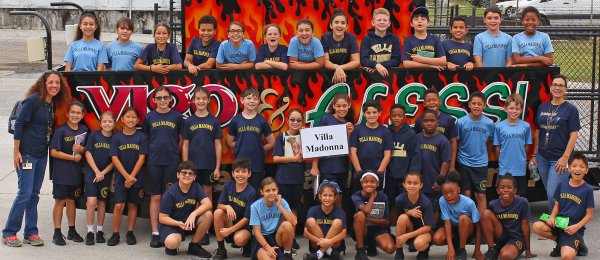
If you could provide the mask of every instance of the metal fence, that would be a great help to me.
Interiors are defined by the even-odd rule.
[[[567,27],[543,27],[539,30],[549,34],[555,51],[554,56],[555,64],[561,68],[561,73],[567,76],[569,83],[568,100],[579,109],[581,128],[575,150],[580,151],[588,155],[592,162],[600,163],[600,151],[597,144],[600,137],[599,126],[600,110],[599,112],[600,97],[599,84],[600,68],[599,64],[600,54],[598,47],[600,42],[600,28]],[[429,32],[437,35],[442,39],[450,39],[449,28],[445,27],[430,27]],[[475,35],[485,30],[485,27],[475,27],[469,29],[467,41],[471,42]],[[523,27],[501,27],[502,31],[512,35],[523,31]]]

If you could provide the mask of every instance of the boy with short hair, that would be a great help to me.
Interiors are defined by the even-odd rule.
[[[526,174],[527,157],[526,153],[528,146],[532,144],[532,137],[530,124],[520,119],[523,109],[523,99],[519,94],[513,93],[505,99],[505,110],[507,114],[507,118],[496,125],[493,141],[493,144],[499,157],[499,175],[502,176],[510,172],[517,184],[516,190],[519,195],[526,194],[528,181]]]
[[[209,258],[213,256],[200,245],[201,239],[205,236],[213,221],[212,204],[199,184],[195,182],[196,174],[195,167],[191,161],[186,161],[179,164],[177,174],[178,182],[165,192],[161,201],[159,217],[159,230],[161,241],[165,246],[165,253],[168,255],[177,255],[177,250],[185,236],[193,234],[193,238],[188,247],[187,255],[194,255],[203,258]]]
[[[474,40],[473,53],[476,67],[510,67],[513,63],[512,56],[512,37],[499,29],[502,19],[502,13],[500,9],[494,5],[485,9],[484,14],[484,22],[487,26],[487,30],[477,35]]]
[[[568,182],[560,182],[554,194],[555,201],[553,209],[550,215],[546,221],[538,221],[533,224],[533,229],[534,233],[557,242],[556,246],[551,253],[550,256],[554,257],[561,256],[562,259],[573,259],[577,256],[586,256],[588,251],[583,240],[585,230],[585,226],[592,218],[595,204],[594,199],[593,190],[591,186],[585,182],[584,177],[588,172],[588,159],[582,154],[576,151],[569,159],[568,166],[571,177]],[[563,230],[556,226],[556,216],[569,217],[569,226]]]
[[[249,180],[250,185],[257,189],[260,183],[265,176],[264,162],[265,158],[265,152],[271,150],[275,143],[275,139],[272,133],[270,126],[265,118],[256,111],[259,101],[259,90],[253,87],[248,87],[242,91],[241,103],[245,106],[243,112],[237,115],[232,119],[228,128],[228,132],[226,140],[228,146],[233,149],[234,158],[245,157],[249,158],[251,163],[250,170],[252,173]],[[263,144],[263,136],[267,142]]]
[[[554,50],[548,34],[536,30],[540,19],[540,12],[533,6],[528,6],[523,9],[521,16],[522,21],[525,31],[513,36],[512,47],[512,58],[513,56],[515,66],[531,67],[532,66],[550,66],[554,63],[553,54]]]
[[[192,39],[187,51],[184,62],[184,65],[188,70],[190,74],[197,75],[198,70],[205,69],[210,69],[214,68],[217,54],[221,42],[213,38],[217,29],[217,20],[212,16],[206,15],[201,17],[198,23],[199,36]]]
[[[398,37],[389,30],[388,29],[391,23],[390,20],[390,12],[384,8],[376,8],[373,13],[373,17],[371,23],[374,28],[368,30],[368,34],[362,39],[360,49],[360,58],[361,64],[368,73],[378,72],[380,75],[385,77],[389,75],[388,68],[394,67],[398,67],[400,63],[400,58],[401,46]]]
[[[353,183],[353,190],[356,191],[360,189],[360,184],[358,180],[364,171],[369,170],[374,171],[378,174],[379,178],[385,178],[385,171],[389,163],[393,146],[392,136],[387,128],[379,124],[378,120],[381,113],[382,108],[378,101],[372,100],[368,100],[363,105],[362,110],[367,122],[363,124],[357,124],[350,137],[349,146],[350,144],[350,158],[353,166],[356,172]]]
[[[434,68],[441,71],[446,65],[446,56],[441,42],[437,36],[427,33],[427,28],[429,20],[429,13],[426,7],[418,7],[411,12],[411,26],[414,30],[414,34],[406,38],[403,44],[402,62],[405,68]]]
[[[465,18],[460,16],[456,16],[450,22],[450,27],[451,39],[443,41],[442,45],[445,51],[447,62],[447,68],[452,71],[456,71],[457,68],[461,67],[468,71],[472,70],[474,68],[473,55],[473,44],[466,42],[464,38],[468,32],[467,24]]]
[[[227,259],[227,252],[224,245],[224,239],[239,247],[244,247],[242,255],[246,257],[250,257],[250,241],[251,237],[249,224],[250,214],[250,206],[257,198],[256,190],[248,184],[248,180],[251,175],[250,166],[250,159],[243,157],[234,160],[232,167],[232,179],[226,182],[220,195],[218,201],[218,206],[214,213],[214,229],[217,239],[218,247],[213,259]]]

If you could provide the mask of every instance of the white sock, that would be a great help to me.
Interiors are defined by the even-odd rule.
[[[396,236],[396,227],[394,226],[390,226],[390,233],[394,236]]]
[[[284,254],[291,254],[291,251],[288,251],[284,250],[284,252],[283,250]]]
[[[159,235],[159,232],[153,232],[150,234],[155,235]]]
[[[93,229],[93,225],[87,225],[87,232],[92,232],[92,234],[94,230]]]
[[[103,231],[103,226],[99,225],[97,227],[97,231]]]
[[[331,247],[327,248],[325,253],[328,255],[331,255],[332,251],[333,251]]]
[[[318,249],[316,253],[318,258],[319,259],[323,258],[324,254],[324,253],[319,250]]]

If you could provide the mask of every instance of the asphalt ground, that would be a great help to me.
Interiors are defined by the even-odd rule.
[[[120,245],[111,248],[103,244],[97,244],[93,246],[67,241],[67,246],[59,247],[51,243],[53,228],[51,215],[54,203],[52,196],[52,182],[46,177],[41,191],[38,209],[40,235],[46,242],[45,246],[36,248],[28,245],[18,248],[11,248],[0,244],[0,259],[189,259],[198,259],[185,254],[187,242],[183,243],[178,256],[174,257],[166,256],[162,248],[158,249],[150,248],[150,224],[147,219],[139,218],[135,231],[138,241],[137,245],[130,246],[124,243],[124,233],[126,229],[126,220],[121,227],[122,241]],[[45,31],[0,30],[0,35],[10,37],[0,37],[0,73],[0,96],[3,100],[0,104],[0,125],[6,124],[13,105],[16,100],[21,99],[28,88],[46,68],[46,62],[27,62],[26,51],[26,38],[45,35]],[[17,191],[17,177],[12,165],[12,152],[13,142],[12,135],[0,129],[0,170],[0,227],[4,227],[7,216]],[[600,223],[597,216],[600,203],[600,196],[597,190],[594,194],[596,207],[592,221],[587,226],[585,240],[589,248],[589,255],[578,259],[596,259],[600,253]],[[538,255],[537,259],[553,259],[548,255],[555,243],[547,240],[538,240],[534,233],[531,237],[533,253]],[[64,32],[53,32],[53,51],[54,65],[60,65],[67,47],[64,40]],[[81,235],[86,236],[85,210],[77,210],[76,227]],[[447,250],[446,246],[432,246],[429,259],[444,259]],[[545,211],[546,202],[533,202],[531,206],[532,221]],[[302,259],[302,255],[308,250],[307,240],[298,234],[297,239],[301,246],[295,259]],[[355,255],[354,249],[355,243],[351,238],[347,238],[346,259],[352,259]],[[230,259],[243,259],[239,250],[227,246]],[[111,214],[107,214],[104,229],[109,237],[112,229]],[[144,43],[153,41],[148,35],[134,35],[134,39]],[[204,247],[212,253],[216,247],[215,236],[211,235],[211,245]],[[380,255],[370,259],[392,259],[394,255],[387,255],[380,251]],[[115,38],[115,34],[103,33],[102,39],[108,42]],[[405,248],[406,259],[416,259],[416,253],[408,253]],[[67,234],[66,219],[63,217],[63,233]],[[473,246],[469,245],[467,249],[468,254],[472,254]],[[487,250],[487,246],[482,246],[483,254]],[[17,235],[22,239],[22,232]]]

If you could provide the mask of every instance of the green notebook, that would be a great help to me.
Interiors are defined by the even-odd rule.
[[[569,226],[569,217],[557,216],[556,217],[556,227],[557,227],[564,230],[565,229]],[[546,221],[549,217],[550,215],[546,213],[543,213],[540,217],[539,219],[543,221]]]

